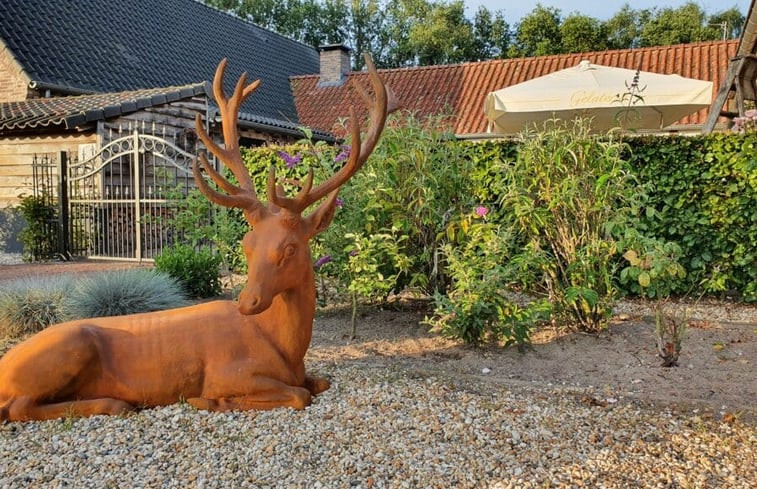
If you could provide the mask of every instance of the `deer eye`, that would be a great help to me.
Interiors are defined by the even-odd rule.
[[[285,247],[283,255],[286,258],[293,256],[296,250],[296,249],[295,245],[291,244],[290,244]]]

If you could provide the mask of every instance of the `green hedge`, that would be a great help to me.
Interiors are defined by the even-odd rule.
[[[641,218],[650,234],[679,244],[684,252],[680,262],[688,271],[687,289],[696,288],[701,282],[708,292],[734,291],[749,301],[757,300],[757,134],[717,134],[693,137],[647,137],[630,140],[628,159],[640,178],[651,186],[651,203],[659,213],[660,219]]]
[[[640,182],[648,186],[649,206],[658,212],[639,216],[639,227],[649,236],[676,243],[682,247],[681,263],[689,273],[674,292],[681,294],[699,291],[736,293],[747,301],[757,301],[757,134],[719,133],[705,136],[636,137],[627,139],[627,152],[624,156],[636,173]],[[481,183],[486,181],[484,174],[494,168],[489,162],[499,159],[514,159],[518,144],[508,140],[482,143],[464,143],[471,158],[480,162],[479,175]],[[497,190],[484,188],[479,191],[482,199],[492,202],[497,200]]]
[[[627,148],[625,157],[649,196],[648,211],[638,216],[636,227],[649,237],[677,243],[682,249],[681,262],[688,275],[676,283],[674,292],[680,294],[704,292],[736,294],[748,302],[757,300],[757,163],[757,134],[720,133],[706,136],[634,137],[626,139]],[[471,180],[465,185],[471,193],[461,196],[462,187],[455,188],[457,195],[439,196],[451,200],[449,208],[464,208],[471,204],[451,201],[458,199],[489,206],[495,215],[505,212],[497,206],[507,189],[497,188],[501,181],[497,176],[502,164],[516,160],[518,145],[515,141],[459,142],[425,140],[417,142],[432,146],[431,152],[441,156],[423,156],[427,159],[443,161],[445,165],[467,160],[456,173]],[[245,156],[263,197],[268,166],[274,164],[279,178],[301,179],[307,167],[314,167],[317,181],[327,177],[335,168],[334,158],[341,149],[300,144],[286,147],[254,149]],[[374,171],[383,172],[393,167],[391,162],[404,155],[392,155],[392,142],[389,137],[376,151],[364,173]],[[302,162],[287,169],[282,153],[302,155]],[[363,194],[353,195],[348,188],[342,192],[346,198],[365,199],[365,186],[353,181],[350,186],[362,187]],[[416,211],[424,208],[415,204],[408,207]],[[392,191],[398,195],[404,193],[396,186]],[[404,151],[405,156],[421,150]],[[416,275],[429,272],[422,267]],[[351,220],[345,214],[338,219]],[[410,161],[402,165],[417,166]],[[440,229],[429,230],[430,236]],[[417,137],[416,133],[400,135]]]

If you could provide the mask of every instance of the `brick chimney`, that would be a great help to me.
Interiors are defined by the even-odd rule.
[[[342,44],[334,44],[330,45],[325,45],[320,47],[320,78],[318,84],[320,86],[339,86],[344,83],[346,74],[351,71],[350,49]]]

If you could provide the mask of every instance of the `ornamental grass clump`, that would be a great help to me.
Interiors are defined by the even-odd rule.
[[[167,274],[147,269],[132,269],[111,271],[79,277],[74,287],[66,297],[63,303],[67,319],[75,319],[124,315],[162,310],[187,305],[187,299],[179,283]]]
[[[52,324],[60,322],[64,319],[63,303],[65,294],[70,290],[73,283],[72,277],[65,275],[52,275],[54,276],[24,278],[5,283],[0,294],[0,335],[9,338],[18,338],[35,333]]]

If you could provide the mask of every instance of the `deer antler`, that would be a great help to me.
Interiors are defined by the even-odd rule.
[[[268,181],[268,198],[271,203],[299,214],[309,206],[331,193],[336,191],[360,169],[374,149],[383,130],[387,116],[398,108],[397,100],[390,88],[384,84],[375,67],[370,56],[366,54],[365,59],[374,93],[374,98],[370,97],[366,91],[354,80],[354,87],[369,107],[370,125],[367,131],[365,140],[361,142],[359,124],[356,117],[354,107],[350,107],[350,127],[352,146],[347,163],[336,173],[313,189],[312,185],[313,175],[310,171],[302,188],[295,198],[284,197],[277,187],[274,169],[271,168]]]
[[[247,74],[243,73],[240,77],[231,98],[226,97],[223,87],[227,59],[223,59],[219,64],[214,77],[213,88],[214,96],[220,110],[223,126],[224,148],[220,147],[207,133],[202,123],[201,116],[197,114],[195,122],[196,132],[206,147],[230,169],[238,181],[240,186],[235,186],[214,169],[209,163],[205,154],[200,154],[193,166],[193,174],[198,187],[211,201],[226,207],[235,207],[243,209],[249,222],[251,213],[260,206],[250,175],[243,162],[238,144],[237,120],[240,106],[259,86],[260,79],[247,85]],[[201,166],[226,194],[221,193],[211,188],[200,172]]]

